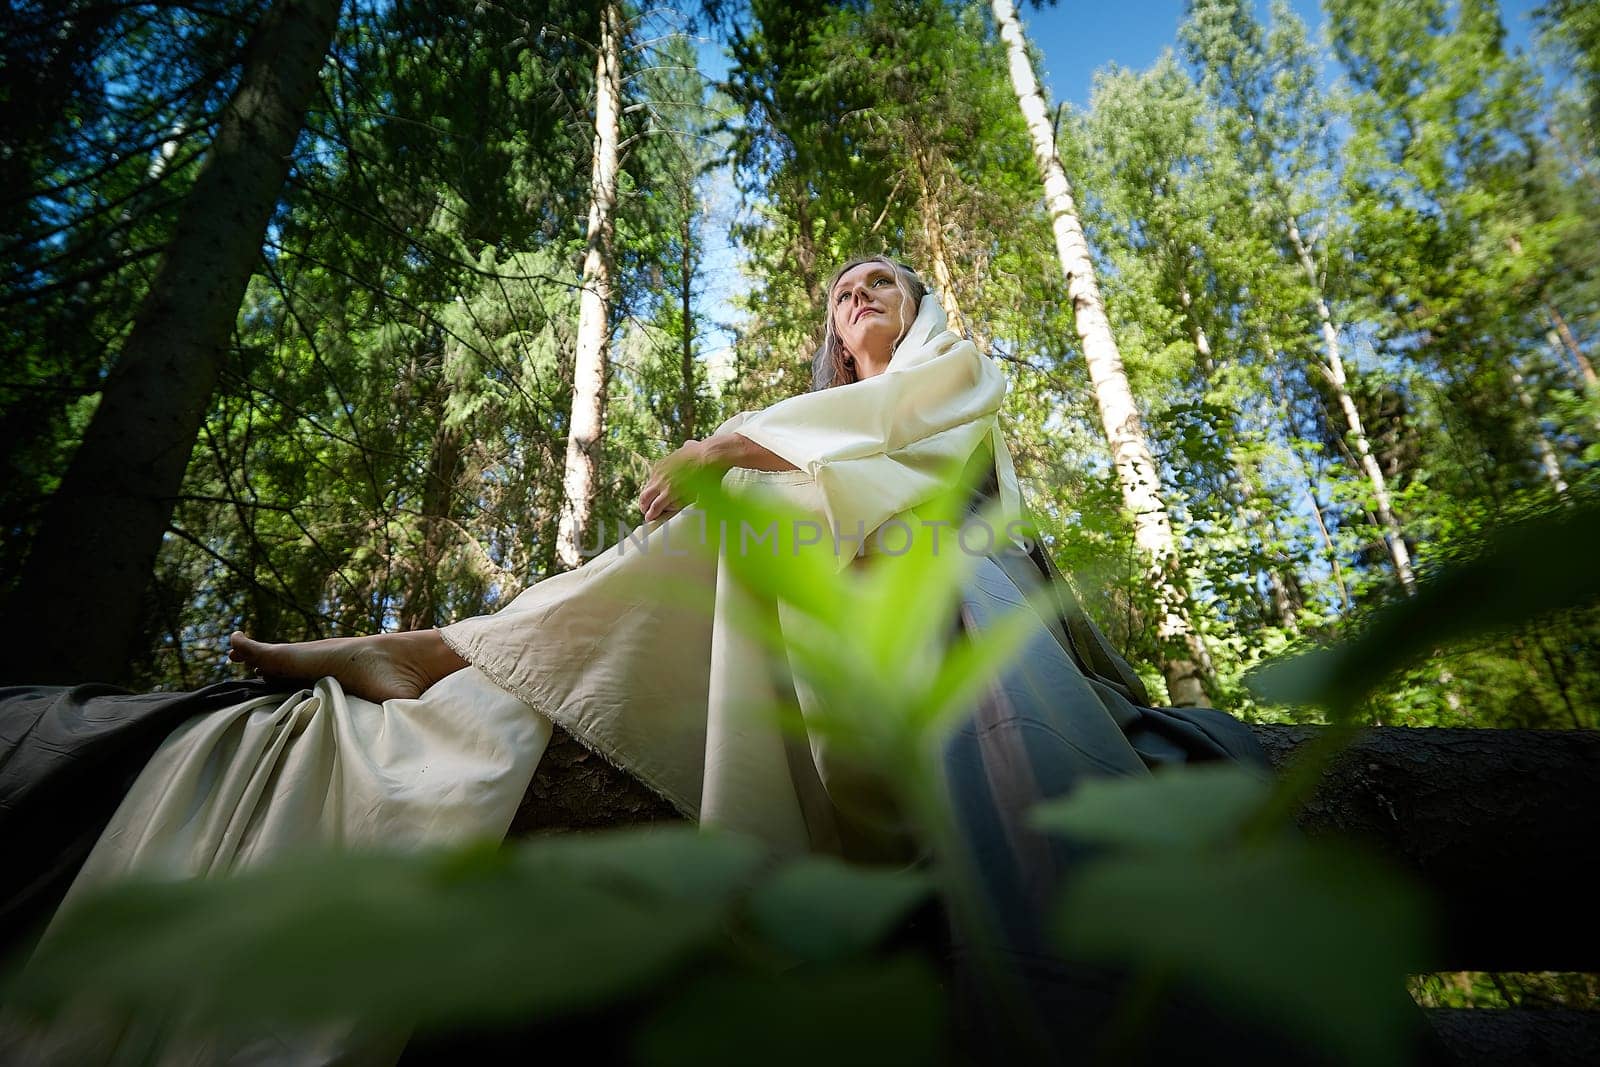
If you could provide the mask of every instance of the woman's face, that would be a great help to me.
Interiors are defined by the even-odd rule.
[[[875,363],[887,362],[899,338],[915,317],[916,309],[910,306],[911,301],[897,284],[893,267],[879,262],[868,262],[852,268],[837,281],[830,296],[834,327],[846,350],[860,361],[863,357]]]

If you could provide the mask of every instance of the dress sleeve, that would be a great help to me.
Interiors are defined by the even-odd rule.
[[[885,373],[859,382],[789,398],[746,419],[736,430],[811,475],[820,490],[826,519],[843,539],[865,538],[887,520],[934,497],[986,438],[1004,450],[996,421],[1006,388],[1003,373],[969,342],[946,330],[907,348],[903,343]],[[1011,484],[1009,508],[1020,507],[1007,453],[1002,477]]]

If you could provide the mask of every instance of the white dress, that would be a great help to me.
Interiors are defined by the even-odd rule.
[[[649,524],[576,570],[537,582],[500,612],[444,627],[440,636],[470,664],[415,698],[374,703],[351,697],[330,677],[296,693],[257,699],[190,719],[168,737],[135,780],[69,889],[62,909],[87,890],[126,876],[215,877],[311,846],[396,848],[504,836],[556,724],[653,788],[690,818],[759,835],[779,851],[838,850],[852,832],[840,819],[859,783],[817,742],[785,735],[768,712],[777,697],[797,697],[780,663],[733,623],[735,601],[752,596],[730,579],[725,559],[690,550],[704,513],[693,507]],[[999,368],[946,328],[944,313],[930,294],[884,375],[796,398],[724,423],[796,465],[790,472],[729,471],[725,487],[771,492],[846,537],[859,539],[926,501],[977,447],[990,444],[1007,513],[1020,516],[1018,488],[996,419],[1006,386]],[[201,1060],[310,1063],[337,1059],[351,1051],[338,1027],[326,1035],[294,1034],[261,1048],[201,1051]],[[780,604],[739,605],[779,616]]]
[[[723,562],[690,549],[704,514],[693,508],[641,528],[582,567],[535,583],[500,612],[444,627],[440,636],[472,666],[444,679],[417,699],[373,703],[346,695],[332,678],[289,696],[256,700],[191,720],[172,734],[141,773],[108,825],[67,896],[131,872],[176,877],[218,875],[309,844],[405,846],[504,835],[556,723],[666,797],[688,817],[757,834],[781,850],[839,849],[829,796],[834,765],[822,747],[785,737],[765,711],[789,681],[730,619],[733,598],[749,596],[731,581]],[[946,328],[944,313],[930,294],[884,375],[793,399],[724,423],[800,467],[790,472],[729,471],[725,486],[766,489],[846,535],[874,530],[934,495],[948,471],[986,441],[994,449],[1005,510],[1020,514],[1015,478],[996,420],[1006,386],[999,368]]]

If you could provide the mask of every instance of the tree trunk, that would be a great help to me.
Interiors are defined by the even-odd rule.
[[[231,332],[271,214],[278,201],[322,62],[336,30],[339,0],[279,0],[268,11],[249,42],[238,87],[220,115],[209,155],[182,207],[170,243],[61,486],[46,507],[30,558],[6,614],[19,632],[8,641],[0,666],[6,679],[58,682],[123,679],[140,636],[143,597],[229,344]]]
[[[1320,284],[1311,250],[1305,243],[1293,213],[1285,213],[1285,226],[1292,247],[1312,292],[1323,338],[1326,361],[1323,369],[1325,377],[1334,391],[1347,425],[1347,430],[1354,444],[1357,463],[1367,478],[1373,494],[1375,509],[1398,580],[1407,595],[1415,591],[1415,577],[1403,530],[1394,511],[1383,471],[1372,448],[1349,387],[1342,357],[1338,330],[1332,319],[1331,310]]]
[[[1597,377],[1593,364],[1578,343],[1568,323],[1553,303],[1545,300],[1544,307],[1551,320],[1561,344],[1572,358],[1579,371],[1581,387],[1586,390],[1594,388],[1600,381]]]
[[[1527,412],[1533,423],[1535,447],[1545,476],[1557,496],[1565,496],[1568,490],[1559,459],[1551,442],[1540,422],[1535,402],[1527,390],[1526,381],[1518,368],[1511,366],[1511,382],[1518,402]]]
[[[1436,894],[1442,936],[1430,965],[1435,970],[1600,970],[1600,923],[1585,908],[1552,906],[1552,901],[1574,901],[1575,888],[1587,884],[1588,844],[1600,838],[1600,731],[1403,728],[1364,729],[1332,763],[1296,821],[1307,836],[1353,837],[1411,872]],[[592,829],[678,819],[671,806],[633,779],[558,732],[510,835],[561,829]],[[1254,724],[1250,728],[1275,769],[1284,769],[1326,727]]]
[[[967,334],[967,323],[960,309],[944,239],[943,221],[938,201],[930,181],[930,163],[922,152],[913,152],[919,198],[919,213],[922,219],[924,239],[933,274],[935,293],[947,315],[949,328],[959,336]]]
[[[455,487],[460,476],[464,451],[464,435],[461,426],[448,426],[444,420],[443,402],[435,414],[436,422],[422,494],[419,519],[423,540],[418,573],[406,595],[399,618],[401,630],[423,629],[438,625],[443,589],[440,572],[445,560]]]
[[[1134,519],[1136,541],[1150,562],[1150,577],[1156,588],[1159,614],[1158,631],[1162,646],[1161,664],[1171,702],[1181,707],[1207,703],[1200,665],[1204,660],[1203,645],[1188,616],[1188,598],[1175,536],[1163,498],[1160,476],[1105,312],[1086,239],[1056,147],[1053,128],[1028,53],[1013,0],[991,0],[994,17],[1007,47],[1010,78],[1033,143],[1060,261],[1074,309],[1076,330],[1084,353],[1125,504]]]
[[[1600,1061],[1600,1012],[1571,1009],[1538,1009],[1426,1008],[1424,1015],[1443,1046],[1451,1067],[1503,1067],[1508,1064],[1543,1067],[1590,1067]]]
[[[580,308],[569,433],[563,480],[564,496],[557,537],[557,559],[568,570],[582,562],[581,547],[590,523],[598,478],[598,463],[603,431],[612,288],[614,221],[618,177],[623,21],[618,0],[608,0],[602,5],[595,83],[595,122],[587,242],[581,281]]]
[[[693,281],[695,274],[693,218],[695,207],[692,184],[684,196],[680,234],[681,248],[681,263],[680,293],[682,324],[679,417],[679,430],[683,440],[696,439],[697,431],[695,366],[694,357]]]
[[[1441,936],[1430,970],[1520,971],[1600,969],[1600,923],[1587,908],[1552,906],[1552,901],[1574,901],[1577,888],[1588,883],[1589,845],[1600,837],[1600,731],[1463,728],[1382,728],[1365,729],[1328,767],[1317,790],[1297,818],[1308,835],[1353,837],[1399,863],[1435,894]],[[1257,725],[1250,727],[1275,766],[1282,767],[1322,727]]]
[[[808,301],[808,307],[822,307],[824,302],[821,279],[818,274],[818,252],[815,231],[815,222],[809,211],[809,193],[803,188],[794,194],[797,227],[796,231],[795,256],[801,279]]]

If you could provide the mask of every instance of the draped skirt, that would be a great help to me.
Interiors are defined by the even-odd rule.
[[[445,627],[440,636],[470,664],[415,699],[373,703],[348,696],[332,678],[282,693],[259,683],[229,683],[193,694],[137,696],[97,688],[0,690],[0,855],[23,857],[0,883],[0,914],[11,937],[36,927],[71,880],[69,895],[132,873],[173,877],[214,876],[311,844],[406,846],[504,834],[556,724],[650,786],[690,818],[760,836],[780,852],[824,851],[859,860],[904,860],[895,844],[854,816],[872,804],[872,785],[822,737],[783,731],[769,709],[783,703],[807,705],[807,693],[738,621],[764,611],[781,628],[785,609],[733,581],[725,556],[692,551],[696,508],[642,529],[578,569],[534,584],[503,611]],[[1097,775],[1143,775],[1164,764],[1221,758],[1266,765],[1247,727],[1218,710],[1151,708],[1137,677],[1069,598],[1033,615],[1022,654],[994,678],[942,747],[941,771],[964,848],[1013,946],[1029,951],[1040,945],[1039,920],[1073,860],[1069,852],[1027,826],[1028,809]],[[1044,551],[1003,545],[979,560],[961,590],[958,621],[967,633],[982,633],[1055,574]],[[806,504],[808,480],[803,474],[733,471],[730,481]]]

